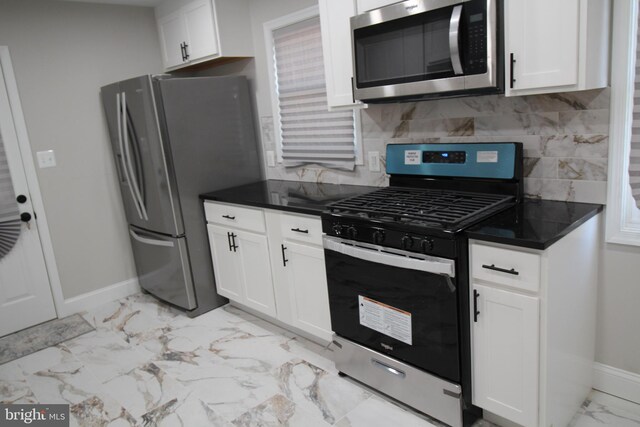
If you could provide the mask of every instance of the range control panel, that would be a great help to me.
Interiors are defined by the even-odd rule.
[[[460,164],[464,164],[466,160],[466,152],[462,151],[423,151],[423,163],[441,163]]]

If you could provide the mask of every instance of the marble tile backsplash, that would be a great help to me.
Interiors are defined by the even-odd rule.
[[[267,178],[279,179],[380,186],[388,185],[388,176],[384,173],[386,144],[401,143],[499,142],[505,141],[522,142],[524,146],[525,192],[527,196],[547,199],[602,203],[606,201],[607,158],[609,139],[609,119],[610,89],[508,98],[500,95],[425,101],[410,103],[374,104],[359,112],[365,164],[352,171],[340,171],[313,165],[289,169],[279,166],[267,168]],[[370,172],[367,163],[369,151],[380,151],[381,172]],[[274,142],[265,141],[264,150],[275,150]]]

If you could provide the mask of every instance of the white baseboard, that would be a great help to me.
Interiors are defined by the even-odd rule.
[[[137,278],[134,278],[121,282],[84,294],[64,300],[62,307],[56,307],[58,313],[58,317],[62,318],[76,313],[91,309],[103,304],[123,298],[127,297],[136,293],[140,292],[140,287]]]
[[[594,365],[594,383],[593,388],[600,391],[640,404],[640,375],[596,362]]]

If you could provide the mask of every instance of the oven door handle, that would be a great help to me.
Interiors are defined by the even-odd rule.
[[[329,236],[323,236],[324,249],[333,251],[356,258],[390,266],[421,271],[441,275],[447,279],[447,285],[455,291],[455,287],[451,278],[455,278],[455,261],[447,259],[430,256],[373,245],[341,239]]]

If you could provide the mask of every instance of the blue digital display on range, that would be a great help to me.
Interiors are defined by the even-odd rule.
[[[466,161],[466,152],[462,151],[424,151],[422,158],[423,163],[437,163],[460,164],[464,164]]]

